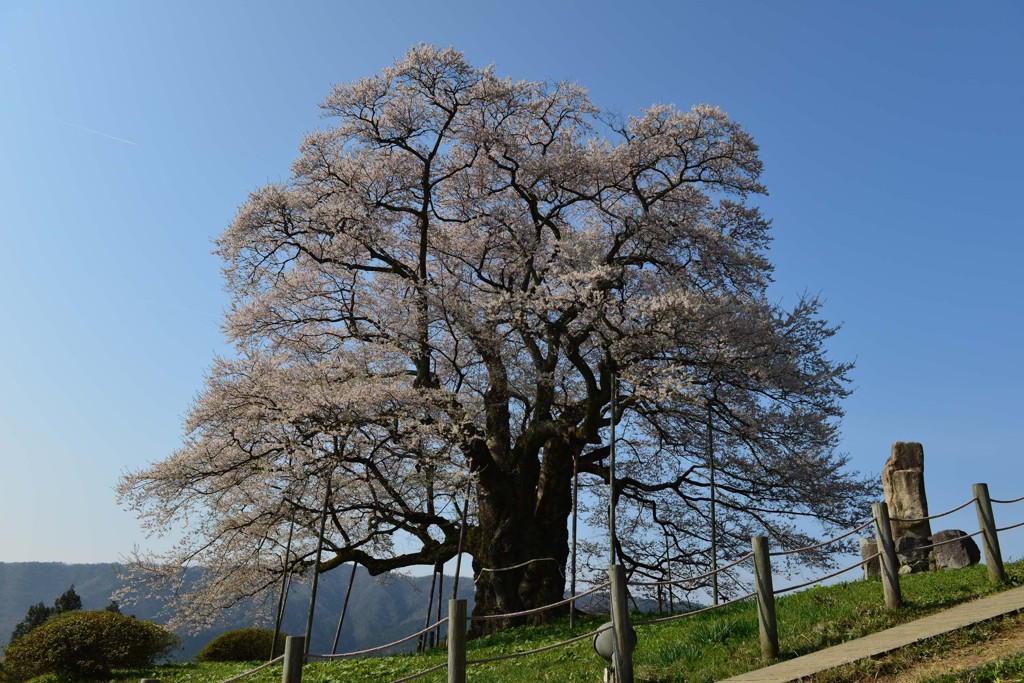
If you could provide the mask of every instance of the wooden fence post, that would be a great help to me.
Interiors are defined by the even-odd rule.
[[[1005,578],[1005,574],[999,544],[992,507],[987,484],[983,483],[974,483],[972,488],[976,501],[977,514],[982,536],[987,568],[990,581],[994,583],[1002,582]]]
[[[902,603],[901,591],[899,581],[899,565],[892,536],[891,525],[887,504],[881,502],[872,504],[872,509],[876,530],[876,538],[878,549],[881,553],[880,569],[886,606],[891,609],[899,608]]]
[[[287,636],[285,643],[282,677],[282,683],[301,683],[302,671],[305,658],[305,638],[298,636]]]
[[[450,599],[448,614],[448,683],[466,683],[466,664],[467,600]]]
[[[779,653],[778,638],[774,593],[767,538],[763,536],[752,536],[751,541],[754,559],[756,594],[761,652],[764,659],[776,659]]]
[[[610,581],[611,607],[611,614],[614,632],[614,641],[615,645],[613,661],[614,677],[615,683],[634,683],[633,666],[633,651],[634,643],[632,637],[633,630],[630,621],[627,591],[624,568],[619,564],[611,564],[608,571]]]

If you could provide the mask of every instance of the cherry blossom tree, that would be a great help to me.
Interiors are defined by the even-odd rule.
[[[198,620],[246,595],[264,593],[291,567],[313,567],[319,519],[328,512],[320,572],[354,561],[373,573],[447,561],[462,547],[473,557],[477,613],[504,613],[554,602],[564,596],[574,465],[596,526],[603,523],[611,422],[618,430],[617,504],[622,524],[616,555],[632,572],[654,576],[667,555],[677,575],[707,570],[709,547],[707,439],[715,438],[719,545],[723,558],[743,551],[755,531],[791,547],[861,517],[875,487],[851,471],[835,448],[850,365],[828,359],[824,345],[836,329],[820,319],[820,301],[804,296],[790,309],[770,301],[769,223],[751,198],[764,193],[757,147],[745,131],[713,105],[683,110],[659,104],[623,120],[599,111],[579,84],[514,81],[472,66],[456,51],[421,44],[377,76],[335,86],[321,107],[330,125],[305,136],[289,182],[264,186],[252,193],[217,244],[232,301],[225,328],[238,353],[217,361],[187,420],[185,445],[167,459],[122,478],[118,495],[157,533],[183,524],[189,533],[171,553],[139,560],[138,568],[168,579],[170,569],[202,564],[205,578],[180,594],[183,619]],[[613,376],[618,379],[617,411],[611,414]]]

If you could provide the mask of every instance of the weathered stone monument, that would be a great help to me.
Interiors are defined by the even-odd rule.
[[[901,573],[927,571],[931,561],[931,553],[927,550],[919,550],[921,546],[929,545],[932,536],[930,522],[924,518],[928,516],[928,509],[924,478],[924,462],[923,445],[915,442],[895,442],[882,473],[882,485],[891,521],[892,533],[901,565]]]
[[[924,479],[924,456],[922,444],[914,442],[895,442],[882,473],[882,483],[891,523],[892,534],[901,574],[940,569],[962,568],[979,562],[981,554],[977,544],[965,532],[958,530],[943,530],[932,534],[930,525]],[[866,560],[878,552],[875,539],[861,538],[860,543],[861,559]],[[879,557],[864,563],[864,575],[867,580],[881,575]]]

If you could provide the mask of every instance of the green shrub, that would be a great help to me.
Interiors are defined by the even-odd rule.
[[[74,611],[54,616],[9,646],[5,651],[4,672],[15,680],[25,680],[45,674],[69,675],[82,680],[99,679],[107,676],[113,668],[133,668],[151,665],[156,659],[169,653],[179,642],[176,635],[153,623],[137,620],[111,611]]]
[[[197,660],[201,662],[255,661],[267,659],[274,633],[272,629],[260,628],[246,628],[227,631],[211,640],[196,656]],[[274,656],[283,655],[286,634],[280,633],[275,647]]]

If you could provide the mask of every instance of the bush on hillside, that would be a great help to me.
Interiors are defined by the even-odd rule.
[[[25,680],[45,674],[59,674],[73,676],[77,680],[93,680],[107,677],[113,668],[137,668],[151,665],[155,660],[168,654],[179,642],[178,636],[157,625],[105,610],[101,611],[74,611],[54,616],[7,648],[3,664],[5,674],[15,680]]]
[[[80,610],[82,609],[82,602],[73,585],[56,599],[52,608],[45,605],[41,602],[30,607],[24,619],[17,624],[9,639],[9,643],[13,643],[45,622],[52,616],[66,612]]]
[[[244,628],[227,631],[210,641],[196,656],[197,661],[203,662],[252,661],[265,660],[268,656],[274,635],[274,630],[265,628]],[[274,657],[283,654],[286,634],[280,633],[274,649]]]

